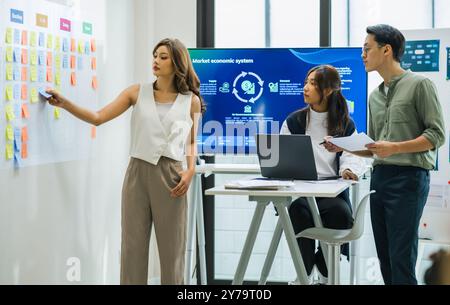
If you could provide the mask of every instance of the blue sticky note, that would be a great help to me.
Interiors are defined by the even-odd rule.
[[[14,87],[14,92],[13,90],[14,94],[12,95],[14,95],[14,99],[17,100],[20,98],[21,88],[19,84],[15,84]]]
[[[91,51],[91,45],[89,41],[86,41],[85,46],[85,54],[90,55]]]
[[[16,29],[14,31],[14,44],[20,44],[21,34],[20,30]]]
[[[43,33],[39,33],[39,47],[44,47],[45,43],[45,34]]]
[[[45,70],[41,68],[39,68],[38,73],[38,81],[41,82],[45,82]]]
[[[17,167],[21,167],[22,165],[22,160],[20,150],[19,151],[15,151],[14,156],[14,166]]]
[[[63,40],[63,44],[62,46],[63,52],[68,52],[69,50],[69,42],[67,38],[64,38]]]
[[[38,65],[45,65],[45,55],[43,51],[39,51],[38,58]]]
[[[14,66],[13,71],[13,77],[14,81],[20,81],[21,79],[20,71],[19,66]]]
[[[69,59],[68,55],[64,55],[63,58],[63,64],[62,62],[63,69],[68,69],[69,67]]]
[[[21,104],[19,103],[15,103],[14,106],[14,113],[16,117],[16,118],[20,118],[21,116]],[[16,128],[15,131],[13,132],[16,132]],[[20,133],[20,130],[19,131]],[[20,134],[19,135],[20,137]]]
[[[21,52],[19,48],[15,48],[14,51],[13,57],[13,61],[17,63],[20,62],[21,62]]]
[[[45,90],[46,89],[40,88],[39,90],[39,94],[44,98],[47,100],[52,97],[52,95],[47,93]]]
[[[78,65],[78,70],[83,70],[83,57],[79,56],[77,62],[78,62],[77,67]]]
[[[14,130],[14,140],[15,148],[16,152],[18,149],[20,152],[21,142],[21,129],[17,127],[15,127]],[[19,109],[21,108],[20,104],[17,105],[19,105]]]

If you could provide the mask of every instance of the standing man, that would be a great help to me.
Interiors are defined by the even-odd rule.
[[[397,284],[417,284],[415,270],[418,242],[418,229],[423,210],[428,197],[430,180],[429,171],[435,167],[438,148],[444,144],[445,138],[443,117],[435,86],[429,79],[401,68],[400,62],[405,50],[405,39],[400,31],[388,25],[368,26],[362,57],[367,72],[376,71],[385,81],[371,93],[369,100],[369,136],[377,142],[366,147],[370,150],[357,154],[374,158],[374,168],[371,181],[371,189],[377,192],[371,196],[371,218],[376,247],[383,278],[386,285]],[[340,149],[327,144],[329,150]]]

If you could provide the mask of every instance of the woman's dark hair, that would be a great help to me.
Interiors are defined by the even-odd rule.
[[[157,49],[162,46],[166,46],[170,53],[174,67],[175,73],[174,84],[178,92],[182,94],[186,94],[190,91],[200,98],[201,105],[201,112],[205,113],[206,109],[206,105],[203,99],[200,94],[200,81],[193,67],[191,59],[189,53],[187,49],[181,41],[177,39],[171,39],[167,38],[160,41],[154,48],[153,53],[156,53]],[[154,84],[154,89],[156,89],[156,81]]]
[[[328,107],[328,123],[327,121],[328,134],[334,136],[344,134],[350,120],[348,109],[347,102],[341,91],[341,79],[337,70],[332,65],[322,65],[312,68],[307,74],[306,80],[315,71],[315,86],[320,96],[321,104],[326,100]],[[300,111],[309,113],[311,108],[308,106]],[[325,96],[325,90],[332,90],[329,95]],[[309,115],[308,115],[307,124],[309,124]]]
[[[392,48],[393,53],[393,57],[395,61],[400,62],[404,54],[405,50],[405,38],[403,34],[397,29],[389,25],[383,24],[376,25],[367,27],[366,32],[374,36],[374,40],[378,43],[379,46],[383,46],[389,44]]]

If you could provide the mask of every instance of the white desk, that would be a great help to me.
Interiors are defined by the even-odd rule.
[[[318,227],[323,227],[315,198],[316,197],[334,198],[351,186],[349,182],[340,182],[321,184],[310,183],[303,181],[296,181],[294,187],[284,189],[275,191],[259,190],[234,190],[226,189],[222,186],[205,191],[205,195],[228,195],[249,196],[250,201],[256,201],[257,205],[252,219],[233,282],[234,285],[241,285],[243,281],[250,257],[263,216],[265,209],[268,204],[273,203],[279,213],[279,217],[267,255],[263,268],[259,284],[265,284],[268,276],[283,232],[284,232],[293,261],[296,272],[300,283],[306,284],[308,279],[292,225],[289,217],[288,210],[292,200],[298,197],[305,197],[313,214],[314,224]],[[326,250],[324,254],[326,258]]]

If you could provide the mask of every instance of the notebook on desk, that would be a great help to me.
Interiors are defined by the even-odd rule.
[[[309,135],[280,135],[258,134],[256,138],[257,144],[257,150],[262,176],[267,178],[278,179],[303,180],[334,180],[339,178],[339,176],[318,177],[311,139]]]
[[[256,178],[254,179],[247,179],[234,181],[226,183],[225,186],[226,189],[232,189],[253,190],[277,190],[289,187],[295,186],[295,182],[284,180],[277,180],[262,178]]]

